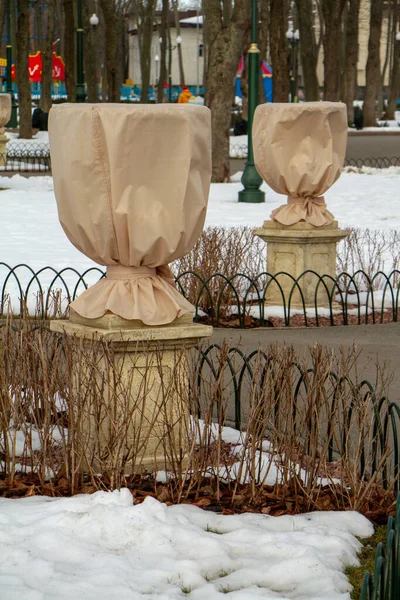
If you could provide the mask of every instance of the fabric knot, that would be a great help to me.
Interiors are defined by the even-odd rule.
[[[333,222],[334,218],[332,214],[327,209],[325,201],[323,196],[292,196],[288,195],[287,204],[275,209],[271,214],[271,218],[279,222],[284,225],[293,225],[301,221],[305,221],[310,224],[317,227],[328,225]]]
[[[324,196],[288,196],[288,204],[301,204],[303,208],[307,210],[307,212],[311,211],[314,206],[320,208],[325,208],[326,206]]]
[[[158,269],[144,266],[139,267],[135,267],[119,265],[107,266],[106,278],[110,280],[129,280],[136,279],[142,277],[154,276],[157,274],[157,270]]]

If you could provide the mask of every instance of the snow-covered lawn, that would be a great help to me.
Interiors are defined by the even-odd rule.
[[[372,534],[372,527],[365,518],[354,512],[311,513],[298,516],[271,517],[267,515],[220,515],[187,505],[167,506],[149,497],[142,504],[134,505],[131,493],[126,489],[109,493],[103,492],[60,499],[32,497],[18,500],[0,499],[0,596],[2,600],[140,600],[165,600],[188,597],[194,600],[213,600],[229,593],[230,598],[249,600],[253,598],[312,600],[345,600],[351,587],[342,571],[348,565],[356,564],[360,543],[354,536],[364,537]]]

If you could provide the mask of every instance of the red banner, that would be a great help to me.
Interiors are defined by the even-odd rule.
[[[34,55],[29,55],[28,68],[29,78],[31,82],[40,82],[42,78],[42,59],[41,54],[42,53],[38,52]]]
[[[29,78],[31,82],[41,82],[42,78],[42,59],[41,54],[42,53],[38,52],[34,55],[29,55],[28,66]],[[60,81],[61,80],[65,80],[65,64],[62,58],[53,52],[52,57],[52,79]],[[11,70],[12,79],[16,79],[16,71],[15,66],[13,63]]]
[[[65,80],[65,64],[61,56],[56,55],[55,51],[54,53],[53,51],[52,60],[52,78],[55,80]]]

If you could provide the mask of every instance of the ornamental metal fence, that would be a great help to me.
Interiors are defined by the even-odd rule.
[[[10,141],[7,145],[7,151],[6,155],[0,155],[0,171],[31,172],[51,172],[50,148],[48,143],[28,142],[16,142]],[[359,168],[365,167],[378,168],[388,168],[394,166],[400,166],[400,157],[371,157],[373,158],[345,159],[345,166]],[[230,159],[247,159],[247,144],[243,143],[239,143],[230,145]]]
[[[252,328],[257,327],[322,326],[369,324],[399,321],[400,270],[394,270],[387,274],[381,271],[371,275],[361,270],[352,274],[345,272],[339,273],[335,278],[308,270],[296,278],[285,272],[274,274],[264,272],[253,278],[240,273],[228,276],[217,272],[207,277],[191,271],[178,274],[175,279],[178,290],[194,305],[194,321],[210,324],[216,327]],[[48,265],[37,271],[26,264],[19,264],[14,267],[0,261],[0,317],[11,311],[15,314],[37,316],[42,319],[66,317],[68,310],[68,305],[86,289],[106,275],[100,267],[92,267],[81,273],[73,268],[68,267],[58,271]]]
[[[394,166],[400,166],[400,157],[377,157],[373,158],[369,158],[357,159],[351,158],[345,160],[345,166],[354,166],[358,168],[366,167],[377,168],[388,168]]]
[[[6,147],[6,155],[0,154],[0,175],[2,171],[11,172],[38,172],[49,173],[51,169],[50,149],[48,143],[28,142],[17,142],[9,141]]]
[[[255,406],[274,406],[268,413],[268,430],[264,431],[265,437],[274,436],[280,431],[283,436],[290,435],[291,442],[296,444],[300,454],[310,455],[316,452],[320,459],[329,463],[342,460],[354,464],[359,478],[367,482],[374,479],[385,489],[392,486],[396,493],[400,490],[400,407],[383,395],[366,379],[358,383],[350,377],[349,373],[340,374],[333,371],[323,371],[312,365],[308,368],[295,359],[282,365],[276,355],[259,348],[246,354],[238,347],[225,347],[215,344],[203,349],[198,349],[201,361],[195,361],[198,405],[198,416],[203,419],[207,412],[207,400],[201,406],[201,398],[206,398],[210,389],[218,391],[218,403],[214,410],[214,420],[221,425],[229,425],[240,431],[246,429],[249,418],[257,414],[258,421],[265,424],[260,412]],[[289,404],[282,393],[282,386],[291,386],[291,400]],[[288,418],[291,422],[288,434]]]
[[[397,498],[395,517],[390,516],[388,521],[387,528],[386,540],[385,544],[380,542],[376,549],[374,572],[373,576],[369,571],[365,572],[360,600],[398,600],[400,597],[400,493]]]
[[[364,167],[379,168],[379,169],[392,167],[393,166],[400,166],[400,157],[398,156],[389,157],[383,156],[378,157],[354,158],[346,158],[344,164],[345,167],[355,167],[360,168]],[[248,156],[247,143],[235,142],[230,143],[230,159],[247,159]]]

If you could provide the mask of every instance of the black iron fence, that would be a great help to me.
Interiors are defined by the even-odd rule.
[[[31,141],[22,142],[18,141],[10,141],[7,145],[7,151],[6,155],[0,155],[0,170],[22,172],[46,172],[51,171],[50,148],[48,143],[44,142],[42,143]],[[351,166],[359,168],[365,167],[380,168],[387,168],[393,166],[400,166],[400,157],[386,157],[361,158],[358,159],[352,158],[345,159],[345,166]],[[247,159],[247,144],[239,143],[230,145],[230,158]]]
[[[382,168],[387,168],[393,166],[400,166],[400,157],[377,157],[373,158],[368,158],[358,159],[350,158],[345,160],[345,166],[354,166],[359,168],[363,167]]]
[[[346,158],[344,164],[345,167],[352,166],[359,168],[365,167],[380,168],[387,168],[393,166],[400,166],[400,156],[389,157],[381,156],[382,157],[360,158]],[[247,143],[241,143],[231,143],[230,148],[230,159],[247,159],[248,152],[247,151]]]
[[[209,389],[218,390],[219,403],[215,411],[215,419],[222,425],[231,425],[238,430],[246,429],[249,419],[254,419],[255,406],[273,407],[264,422],[260,412],[257,412],[257,421],[267,423],[273,437],[280,430],[301,445],[306,455],[316,451],[319,457],[329,462],[340,460],[357,463],[356,470],[360,478],[369,482],[373,476],[385,489],[392,485],[397,493],[400,488],[399,480],[400,468],[400,407],[383,395],[366,379],[356,384],[347,372],[339,373],[320,368],[317,360],[309,368],[295,359],[279,362],[283,358],[258,348],[247,354],[237,347],[224,347],[214,344],[204,349],[199,349],[200,361],[196,364],[198,389],[205,385],[205,396]],[[290,385],[290,400],[282,391],[282,387]],[[204,417],[204,407],[198,405],[198,417]],[[196,397],[203,397],[200,390]]]
[[[394,517],[390,516],[388,522],[386,540],[385,544],[379,543],[376,549],[375,565],[373,577],[369,571],[365,572],[360,600],[398,600],[400,597],[400,493],[397,498],[396,513]]]
[[[395,269],[388,274],[381,271],[371,276],[361,270],[353,274],[342,272],[334,278],[311,271],[306,271],[296,278],[287,273],[281,272],[274,275],[264,272],[253,278],[239,273],[229,277],[219,272],[206,277],[192,271],[187,271],[176,276],[177,289],[194,305],[194,317],[196,321],[210,324],[216,327],[251,328],[255,327],[345,325],[391,322],[397,322],[399,317],[400,271]],[[15,314],[35,315],[43,319],[64,317],[67,313],[69,303],[90,286],[106,275],[100,267],[92,267],[81,273],[72,267],[58,270],[48,266],[36,271],[26,264],[20,264],[12,267],[5,263],[0,263],[0,317],[11,311]]]
[[[0,155],[0,171],[13,172],[51,172],[50,148],[48,143],[26,142],[15,142],[11,141],[7,143],[6,151],[6,155]]]

